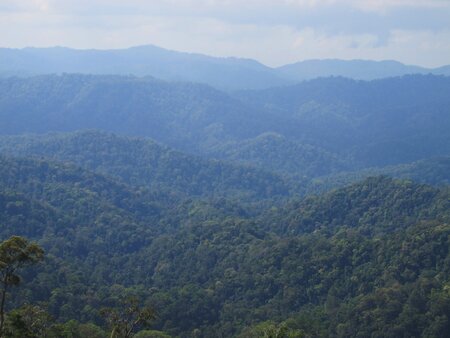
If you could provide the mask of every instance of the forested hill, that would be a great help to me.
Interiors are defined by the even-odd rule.
[[[73,166],[38,160],[22,160],[4,157],[1,161],[0,194],[0,217],[2,237],[18,233],[41,242],[48,256],[46,262],[27,272],[24,285],[16,290],[14,297],[18,305],[24,298],[29,302],[45,301],[52,316],[63,322],[73,319],[104,325],[98,309],[114,302],[119,295],[136,295],[156,308],[159,317],[152,326],[173,335],[188,336],[194,332],[205,337],[258,335],[259,323],[270,320],[283,324],[291,330],[315,337],[338,336],[365,336],[369,334],[444,337],[449,327],[448,317],[450,272],[448,268],[450,228],[450,191],[382,177],[368,179],[360,183],[323,195],[269,210],[265,215],[252,217],[237,205],[224,200],[216,202],[189,201],[181,203],[168,197],[156,196]]]
[[[157,141],[187,152],[260,166],[267,169],[315,177],[333,173],[370,167],[406,163],[436,156],[448,156],[450,152],[450,97],[450,78],[439,76],[409,76],[365,82],[339,78],[318,79],[294,86],[257,91],[246,91],[230,95],[203,85],[182,83],[174,84],[151,79],[111,76],[64,75],[60,76],[43,76],[24,79],[12,78],[0,80],[0,134],[14,134],[28,132],[70,131],[89,128],[104,130],[129,135],[151,137]],[[274,159],[274,150],[278,157]]]
[[[308,143],[303,143],[274,132],[266,132],[254,138],[240,141],[231,141],[213,148],[211,150],[208,155],[212,157],[234,162],[256,166],[282,174],[295,175],[303,177],[315,177],[323,175],[327,175],[357,168],[358,164],[350,157],[346,155],[327,150],[319,146],[312,145]]]
[[[312,80],[295,85],[268,89],[226,92],[201,84],[167,82],[148,77],[67,74],[0,79],[0,256],[7,254],[5,247],[11,235],[25,236],[43,247],[46,260],[20,272],[23,282],[7,291],[5,332],[17,332],[12,337],[36,337],[24,304],[36,305],[45,320],[39,326],[48,338],[90,337],[101,338],[112,336],[104,317],[105,306],[124,311],[123,299],[134,297],[157,312],[150,324],[158,333],[139,333],[137,337],[260,337],[277,335],[299,337],[446,337],[450,331],[450,161],[450,77],[420,74],[365,82],[335,77]],[[248,61],[248,69],[259,71],[261,66]],[[406,178],[400,181],[380,174]],[[2,280],[17,283],[19,278]]]
[[[168,194],[135,189],[107,177],[80,168],[72,165],[42,160],[24,159],[0,156],[0,187],[2,191],[22,194],[33,200],[37,200],[52,206],[73,221],[91,218],[102,222],[108,222],[108,216],[112,216],[125,219],[124,224],[135,218],[152,224],[162,216],[162,211],[178,200]],[[26,223],[26,218],[21,220]]]
[[[111,177],[134,187],[166,192],[178,198],[224,198],[238,200],[242,203],[265,200],[277,204],[287,198],[321,193],[359,181],[370,176],[385,175],[396,178],[402,178],[437,186],[450,185],[450,157],[431,158],[411,163],[356,171],[344,171],[353,168],[351,163],[344,159],[326,152],[321,152],[313,146],[299,145],[294,146],[279,135],[265,134],[253,141],[242,143],[243,147],[239,150],[229,144],[225,153],[228,162],[207,159],[177,151],[145,138],[130,137],[99,131],[92,130],[69,133],[31,134],[19,136],[0,136],[0,154],[6,154],[10,156],[68,163]],[[302,173],[310,174],[306,176],[296,175],[299,167],[303,168]],[[329,172],[336,172],[327,176],[317,176]],[[236,157],[239,151],[243,157]]]
[[[433,71],[442,75],[402,75],[428,71],[391,62],[340,61],[328,60],[301,63],[275,69],[251,60],[207,57],[146,46],[114,51],[80,51],[63,48],[0,50],[0,338],[103,338],[119,336],[140,338],[277,337],[449,337],[450,320],[450,79],[447,66]],[[141,322],[122,335],[120,326]],[[316,79],[317,75],[343,75],[364,80],[330,76]],[[142,331],[146,324],[154,331]],[[29,242],[30,250],[20,246]]]
[[[435,157],[410,163],[396,165],[379,168],[371,168],[350,172],[343,172],[327,176],[318,177],[311,180],[308,191],[318,193],[345,186],[353,182],[356,182],[368,177],[375,176],[384,175],[396,178],[407,179],[420,183],[424,183],[436,186],[450,186],[450,156],[443,156],[441,157]]]
[[[287,236],[312,232],[316,230],[333,233],[343,226],[350,228],[357,228],[366,235],[375,236],[381,233],[385,234],[399,230],[417,222],[418,219],[427,220],[433,220],[450,223],[450,212],[449,187],[443,187],[440,191],[427,185],[421,185],[408,181],[397,181],[385,176],[367,178],[359,183],[320,195],[308,197],[296,203],[291,203],[263,217],[269,223],[272,230]]]
[[[343,78],[332,78],[313,80],[289,87],[275,88],[259,91],[248,91],[240,92],[239,97],[243,100],[264,109],[276,111],[278,115],[291,120],[297,130],[291,132],[304,142],[348,156],[361,166],[379,166],[409,162],[432,156],[448,155],[450,151],[450,138],[446,131],[450,124],[450,77],[428,76],[410,76],[370,81],[356,81]]]
[[[154,191],[164,191],[182,198],[206,197],[225,197],[238,199],[242,202],[252,200],[287,197],[300,192],[303,187],[301,182],[288,179],[276,174],[247,166],[226,163],[222,161],[204,159],[197,156],[184,154],[147,139],[121,136],[104,132],[92,131],[81,131],[67,134],[36,135],[0,137],[0,152],[14,156],[25,157],[44,158],[54,161],[68,162],[102,174],[106,174],[136,187],[142,187]]]
[[[82,129],[98,129],[136,136],[149,136],[158,141],[183,149],[190,149],[193,153],[205,146],[229,139],[237,139],[253,137],[275,125],[275,117],[246,105],[224,93],[207,86],[189,83],[170,83],[148,78],[112,76],[70,75],[54,76],[50,75],[24,79],[12,78],[0,80],[0,134],[14,134],[26,132],[72,131]]]

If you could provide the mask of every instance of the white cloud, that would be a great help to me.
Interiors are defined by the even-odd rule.
[[[395,30],[391,32],[385,44],[379,46],[377,36],[369,34],[337,35],[331,36],[313,30],[308,29],[296,33],[297,39],[301,43],[294,44],[289,56],[292,61],[316,58],[366,59],[384,60],[389,59],[399,60],[405,63],[436,67],[450,62],[450,30],[444,31],[437,33],[430,31],[417,31]],[[286,58],[285,62],[290,62]]]
[[[254,58],[270,65],[279,65],[314,58],[335,58],[396,59],[407,63],[434,66],[450,63],[450,22],[447,28],[438,30],[424,29],[407,30],[400,27],[387,32],[387,39],[381,45],[376,31],[366,32],[362,30],[340,31],[325,30],[311,23],[295,26],[280,19],[275,23],[246,20],[229,20],[241,12],[258,13],[270,16],[275,5],[305,11],[343,4],[375,13],[400,6],[431,7],[448,6],[450,2],[438,0],[369,0],[365,1],[347,0],[248,0],[244,2],[236,0],[166,0],[154,1],[132,0],[64,0],[2,0],[0,7],[0,25],[1,45],[5,47],[46,46],[62,45],[78,48],[120,48],[151,43],[170,49],[220,56],[238,56]]]
[[[450,8],[450,1],[446,0],[364,0],[360,1],[354,0],[349,0],[348,3],[354,7],[363,10],[368,11],[385,12],[391,9],[400,7],[411,8]]]
[[[182,11],[202,13],[212,13],[223,10],[239,12],[246,10],[269,10],[274,8],[287,7],[293,9],[307,9],[331,6],[344,6],[356,8],[369,11],[383,11],[398,7],[439,8],[450,8],[450,1],[446,0],[248,0],[244,1],[240,0],[160,0],[156,1],[140,0],[50,0],[2,0],[1,6],[20,11],[51,10],[59,13],[69,14],[79,12],[87,13],[94,10],[96,14],[113,10],[124,9],[127,11],[133,10],[137,12],[143,13],[155,11]]]

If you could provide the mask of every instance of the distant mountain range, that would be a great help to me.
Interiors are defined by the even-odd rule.
[[[125,49],[109,50],[81,50],[59,47],[48,48],[0,49],[0,76],[25,76],[54,73],[115,74],[143,76],[150,76],[171,81],[183,81],[203,83],[222,89],[230,90],[245,89],[260,89],[291,84],[302,81],[319,77],[338,76],[348,77],[353,79],[368,80],[411,74],[421,74],[450,75],[450,66],[445,66],[433,69],[407,65],[394,61],[342,60],[308,60],[276,68],[272,68],[250,59],[213,57],[204,55],[172,51],[150,45]]]
[[[350,78],[357,80],[371,80],[405,75],[410,74],[429,74],[450,76],[450,66],[444,66],[434,69],[417,66],[403,64],[397,61],[389,60],[382,61],[360,60],[350,60],[328,59],[326,60],[309,60],[283,66],[276,69],[278,75],[286,79],[294,81],[299,81],[313,79],[319,77],[340,76]]]

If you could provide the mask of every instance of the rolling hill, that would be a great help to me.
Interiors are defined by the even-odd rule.
[[[191,202],[159,208],[159,217],[149,224],[152,215],[132,201],[146,201],[145,195],[127,193],[127,210],[122,209],[124,186],[113,185],[107,179],[66,166],[37,161],[2,158],[2,176],[0,180],[0,217],[2,236],[17,232],[39,241],[44,246],[48,257],[45,264],[27,272],[24,284],[14,297],[34,302],[45,301],[51,314],[62,322],[73,318],[100,323],[98,308],[115,300],[120,295],[135,295],[147,300],[159,313],[153,327],[173,335],[188,335],[194,331],[205,336],[249,335],[261,323],[272,319],[290,329],[312,337],[365,335],[369,333],[444,336],[449,322],[447,309],[450,303],[447,291],[449,280],[447,264],[449,252],[449,191],[381,177],[369,179],[345,188],[268,211],[264,216],[253,217],[243,214],[224,201],[217,204]]]
[[[276,174],[249,166],[227,163],[222,161],[203,159],[196,156],[184,154],[157,143],[148,139],[127,137],[99,131],[82,131],[65,134],[35,135],[0,137],[0,153],[18,157],[43,159],[60,162],[69,163],[119,180],[135,187],[143,187],[152,191],[162,191],[183,198],[217,198],[221,197],[234,198],[244,201],[286,197],[299,191],[300,185]]]
[[[226,58],[214,57],[192,53],[177,52],[150,45],[144,45],[126,49],[106,50],[80,50],[62,47],[44,48],[30,48],[16,49],[0,48],[0,76],[29,76],[47,74],[80,73],[85,74],[150,76],[169,81],[183,81],[207,84],[220,89],[230,90],[249,89],[260,89],[287,85],[321,77],[341,76],[359,80],[369,80],[413,74],[423,74],[450,75],[450,69],[448,65],[433,69],[407,65],[394,61],[346,60],[308,60],[275,68],[268,67],[254,60],[230,57]]]
[[[347,171],[405,163],[450,154],[450,137],[447,131],[450,127],[449,100],[450,79],[442,76],[420,75],[369,81],[358,81],[341,78],[328,78],[309,81],[294,86],[256,91],[244,91],[231,95],[203,85],[183,83],[174,84],[152,79],[114,76],[63,75],[4,79],[0,81],[0,134],[64,132],[85,129],[98,129],[123,135],[150,137],[159,142],[187,153],[259,166],[263,169],[314,177],[331,174],[343,169]]]

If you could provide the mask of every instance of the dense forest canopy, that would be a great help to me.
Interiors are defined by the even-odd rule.
[[[54,134],[42,136],[34,135],[16,137],[0,137],[0,148],[2,152],[21,157],[25,156],[37,158],[43,157],[58,161],[68,162],[120,179],[128,184],[136,186],[144,186],[150,189],[164,191],[181,194],[187,197],[201,196],[206,197],[235,197],[253,199],[284,197],[300,188],[281,175],[265,170],[239,164],[231,164],[223,161],[208,159],[182,153],[147,139],[133,138],[95,131],[86,131],[67,134]]]
[[[261,86],[254,90],[223,91],[204,84],[166,81],[150,77],[122,75],[63,74],[0,78],[0,247],[7,247],[11,238],[42,247],[43,256],[17,273],[16,286],[9,288],[10,279],[3,279],[3,286],[7,285],[0,336],[11,337],[322,337],[446,337],[450,331],[450,95],[450,78],[436,75],[413,75],[364,81],[338,77],[320,78],[294,84],[296,76],[306,76],[301,64],[266,73],[265,67],[247,60],[213,60],[191,55],[185,63],[192,66],[212,62],[215,70],[230,69],[222,85],[238,80],[233,71],[245,76],[258,73]],[[281,73],[292,72],[276,88],[266,84],[280,79]],[[0,273],[7,270],[6,255],[0,255]],[[120,61],[116,60],[97,73],[104,73]],[[69,50],[36,51],[43,52],[73,53]],[[132,59],[145,50],[135,50]]]
[[[166,82],[148,78],[109,76],[64,75],[0,79],[0,134],[43,133],[51,131],[72,131],[80,129],[99,129],[131,136],[145,136],[188,153],[262,166],[273,170],[311,176],[319,176],[346,170],[357,170],[369,167],[401,164],[435,156],[447,156],[450,151],[449,127],[450,119],[448,112],[450,85],[449,77],[426,75],[418,75],[364,82],[341,78],[317,79],[291,86],[228,94],[204,85]]]
[[[232,335],[258,322],[269,320],[286,321],[290,327],[310,335],[330,335],[347,336],[351,332],[384,334],[385,329],[391,335],[402,332],[412,335],[444,336],[448,326],[446,309],[450,306],[449,281],[450,196],[448,190],[380,177],[371,179],[327,194],[254,216],[232,204],[192,201],[174,208],[170,203],[151,207],[151,211],[143,213],[142,196],[132,197],[122,188],[109,186],[108,194],[102,194],[102,177],[79,173],[77,179],[81,185],[78,189],[69,181],[58,179],[59,174],[47,175],[41,162],[35,173],[30,174],[30,163],[20,161],[2,182],[11,182],[16,174],[20,193],[2,193],[2,238],[15,233],[39,240],[48,254],[45,266],[33,269],[16,297],[34,302],[45,301],[52,316],[64,321],[76,318],[81,321],[92,321],[101,326],[100,307],[109,305],[119,293],[134,295],[146,299],[159,313],[153,327],[175,335],[185,335],[198,329],[205,336]],[[377,325],[355,321],[354,311],[364,309]],[[42,178],[49,177],[40,188],[33,182],[35,175]],[[411,310],[421,326],[411,326]],[[66,205],[75,196],[83,205]],[[324,319],[319,323],[306,320],[317,315]],[[81,189],[86,179],[95,190]],[[74,175],[69,168],[58,168],[68,176]],[[117,198],[128,206],[115,205]],[[2,183],[3,190],[13,188]],[[376,310],[381,302],[383,311]]]

